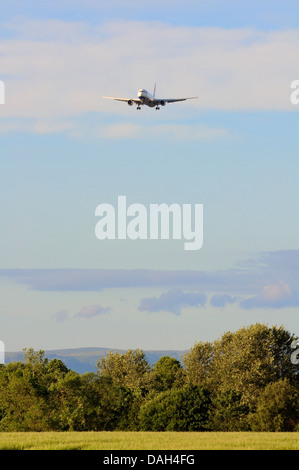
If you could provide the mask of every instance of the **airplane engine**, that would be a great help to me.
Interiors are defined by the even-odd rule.
[[[131,106],[133,105],[133,101],[132,100],[128,100],[128,105]]]
[[[166,102],[162,100],[160,103],[161,106],[165,106],[166,104]]]

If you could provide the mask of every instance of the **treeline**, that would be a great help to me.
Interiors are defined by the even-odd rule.
[[[290,359],[292,351],[291,346],[294,337],[282,327],[270,327],[260,324],[255,324],[232,333],[228,332],[215,342],[196,342],[181,362],[168,356],[162,357],[151,367],[142,350],[129,350],[124,354],[110,353],[97,362],[97,373],[80,374],[67,368],[61,360],[44,358],[44,351],[25,350],[25,361],[0,366],[0,431],[100,431],[104,430],[185,431],[299,431],[299,382],[298,365],[293,364]]]

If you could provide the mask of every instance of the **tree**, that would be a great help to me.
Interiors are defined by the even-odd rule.
[[[60,377],[65,375],[69,370],[65,364],[59,359],[55,358],[48,362],[46,367],[48,376],[53,380],[57,379]]]
[[[50,425],[48,421],[48,407],[43,395],[39,393],[40,389],[36,387],[32,380],[31,370],[28,371],[28,366],[20,362],[16,362],[2,367],[0,371],[0,417],[1,415],[0,428],[1,431],[46,431],[50,429]]]
[[[62,361],[44,359],[44,351],[25,350],[25,362],[15,362],[0,366],[0,431],[37,431],[60,430],[93,431],[110,430],[197,431],[210,430],[239,431],[243,430],[268,431],[293,431],[299,428],[299,415],[298,366],[291,361],[293,336],[282,327],[273,327],[258,324],[242,328],[233,333],[227,331],[218,341],[198,343],[184,356],[184,368],[176,359],[166,356],[158,360],[151,369],[142,350],[130,350],[123,354],[111,353],[98,361],[98,373],[79,374],[67,368]]]
[[[176,359],[169,356],[163,356],[154,364],[150,373],[150,384],[153,391],[158,392],[169,390],[173,387],[177,388],[183,385],[183,369],[181,363]]]
[[[143,351],[138,349],[130,350],[123,354],[118,352],[114,353],[112,351],[98,361],[97,368],[99,375],[103,377],[110,377],[114,383],[121,386],[135,389],[146,386],[148,382],[148,375],[150,368]]]
[[[186,380],[190,383],[196,385],[207,385],[209,381],[210,373],[210,366],[213,356],[213,344],[209,342],[196,342],[192,348],[184,355],[183,360],[184,367],[186,375]]]
[[[172,389],[165,392],[162,392],[152,399],[148,401],[141,407],[140,414],[140,429],[144,431],[203,431],[208,429],[209,412],[211,404],[210,395],[208,391],[201,387],[193,385],[189,385],[180,389]]]
[[[213,356],[208,368],[209,380],[209,387],[214,394],[228,389],[233,390],[242,396],[242,403],[249,404],[254,408],[259,395],[266,386],[270,383],[275,382],[281,378],[289,378],[291,381],[296,379],[293,365],[290,360],[292,336],[282,327],[275,326],[270,328],[260,323],[239,329],[235,333],[227,332],[218,340],[213,343]]]
[[[248,423],[249,406],[242,404],[242,396],[233,390],[226,390],[221,392],[220,392],[212,399],[213,405],[210,415],[211,430],[218,431],[229,431],[233,432],[238,431],[249,431],[250,427]]]
[[[26,364],[29,364],[33,366],[38,366],[47,364],[48,360],[47,357],[45,360],[44,355],[44,351],[42,350],[36,351],[35,352],[33,348],[26,349],[28,348],[24,348],[23,350],[24,352],[24,356]]]
[[[249,420],[253,431],[273,432],[278,431],[286,431],[284,432],[294,431],[299,422],[299,392],[295,387],[291,385],[289,380],[285,378],[272,383],[269,383],[261,393],[257,403],[256,411],[250,415]]]
[[[84,410],[85,398],[82,389],[83,388],[81,375],[74,371],[71,370],[66,373],[64,373],[57,377],[49,383],[48,394],[47,401],[49,405],[49,418],[52,428],[65,431],[72,430],[77,431],[84,430],[85,422]]]
[[[82,390],[85,399],[84,408],[84,419],[85,425],[84,430],[93,431],[131,430],[136,429],[136,425],[135,421],[138,417],[139,407],[137,413],[134,413],[135,391],[130,389],[119,386],[113,382],[111,378],[106,376],[101,376],[91,373],[87,373],[82,376],[83,385]]]

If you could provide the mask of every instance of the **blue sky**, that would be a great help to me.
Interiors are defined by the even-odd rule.
[[[0,24],[0,78],[5,84],[5,105],[0,105],[1,217],[0,287],[1,293],[0,331],[7,350],[19,350],[25,347],[48,349],[93,346],[153,349],[189,349],[196,341],[217,339],[223,332],[256,322],[283,325],[297,336],[299,299],[298,144],[299,107],[290,103],[291,82],[299,78],[298,45],[299,41],[298,8],[297,1],[226,1],[145,2],[95,1],[13,1],[2,1]],[[129,203],[204,204],[204,245],[200,251],[184,252],[182,240],[98,240],[95,236],[95,209],[100,202],[116,205],[118,195],[126,195]],[[123,103],[102,99],[102,95],[135,97],[142,86],[151,92],[156,82],[158,97],[198,96],[197,100],[137,111]]]

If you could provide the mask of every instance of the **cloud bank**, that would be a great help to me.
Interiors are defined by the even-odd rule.
[[[208,304],[208,294],[210,298],[209,303],[213,308],[224,308],[228,305],[235,304],[246,311],[258,308],[267,309],[279,309],[299,306],[298,283],[299,257],[299,250],[287,250],[283,251],[261,253],[258,257],[238,262],[236,266],[230,269],[206,272],[202,271],[178,271],[140,270],[54,269],[0,269],[0,277],[25,285],[36,291],[57,292],[96,292],[106,289],[116,289],[157,288],[166,290],[158,297],[149,297],[141,299],[138,310],[151,312],[166,311],[179,315],[183,308],[195,307],[200,308]],[[81,308],[76,316],[88,318],[110,311],[98,305]],[[65,315],[62,310],[57,316],[57,320],[63,319]]]

